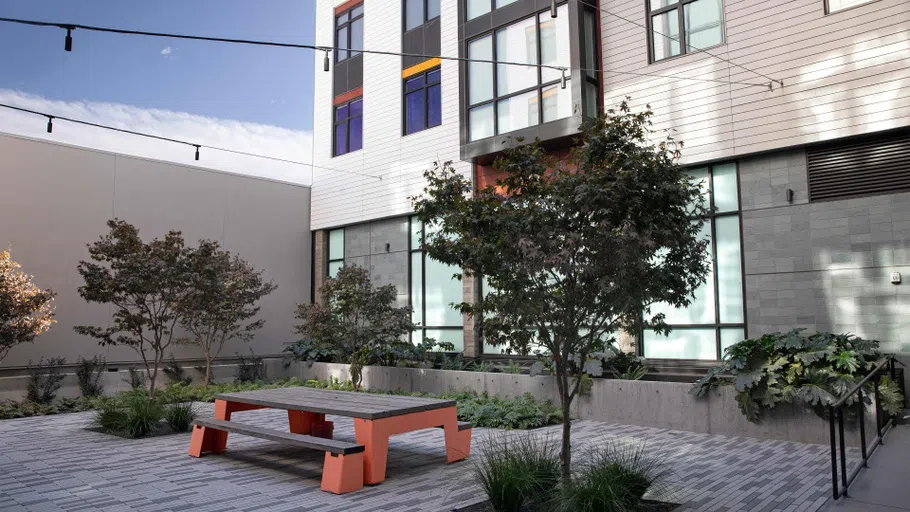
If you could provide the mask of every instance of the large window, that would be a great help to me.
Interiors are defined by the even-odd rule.
[[[499,64],[472,62],[468,66],[469,139],[472,141],[571,116],[572,112],[571,88],[560,87],[561,72],[555,69]],[[473,59],[505,61],[568,67],[570,54],[568,8],[565,4],[558,8],[558,18],[551,18],[548,10],[537,15],[520,21],[468,42],[468,57]]]
[[[655,61],[716,46],[724,42],[723,9],[722,0],[649,0],[648,5],[649,9],[648,18],[650,31],[651,60]]]
[[[334,150],[333,154],[337,156],[362,149],[363,110],[362,103],[362,98],[359,98],[336,106],[334,110],[334,131],[333,142]]]
[[[405,0],[405,30],[407,31],[415,28],[435,18],[439,17],[440,13],[440,0]]]
[[[666,316],[666,321],[673,329],[669,336],[659,335],[648,329],[644,330],[642,341],[644,356],[650,358],[666,358],[718,360],[727,346],[743,340],[745,335],[745,320],[743,296],[743,264],[741,243],[738,181],[736,164],[729,163],[693,170],[691,174],[693,182],[700,183],[712,212],[704,221],[702,237],[710,240],[711,270],[704,285],[695,291],[695,298],[688,308],[676,309],[666,305],[652,306],[652,313],[663,312]]]
[[[336,62],[340,62],[344,60],[359,54],[363,47],[363,6],[362,4],[345,11],[336,17],[335,42],[335,46],[344,50],[336,50]]]
[[[405,135],[410,134],[440,125],[442,120],[441,109],[441,70],[437,68],[404,79],[405,112],[404,129]]]
[[[878,0],[826,0],[826,13],[832,13],[873,2]]]
[[[516,2],[518,0],[466,0],[466,16],[467,20],[470,20],[484,14],[491,12],[491,10],[500,8]]]
[[[423,224],[415,217],[410,217],[410,303],[413,309],[412,321],[419,326],[412,336],[412,341],[417,342],[425,338],[432,338],[439,342],[453,343],[455,351],[462,352],[464,348],[462,314],[450,305],[463,302],[462,282],[451,276],[462,272],[459,268],[441,263],[426,255],[422,250]]]
[[[335,277],[338,271],[344,264],[344,228],[329,231],[328,244],[328,262],[327,271],[328,277]]]

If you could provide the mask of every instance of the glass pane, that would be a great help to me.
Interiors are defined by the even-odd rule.
[[[570,88],[562,89],[559,84],[542,89],[543,105],[543,121],[547,122],[572,116],[572,98]]]
[[[353,18],[359,16],[363,14],[363,5],[359,5],[351,10],[350,13],[351,18]]]
[[[713,183],[714,205],[717,212],[727,212],[739,210],[739,204],[737,186],[737,181],[736,164],[731,163],[729,164],[717,165],[713,167]]]
[[[346,120],[348,116],[348,104],[336,107],[336,121],[340,122]]]
[[[834,12],[863,4],[872,2],[874,0],[828,0],[828,12]]]
[[[538,124],[539,115],[538,112],[538,92],[536,90],[508,98],[497,102],[497,111],[498,133],[505,133]]]
[[[425,284],[426,318],[426,326],[462,326],[462,314],[448,304],[454,303],[458,304],[463,302],[461,281],[453,278],[453,274],[460,273],[460,268],[453,266],[447,265],[427,257],[425,263],[425,275],[424,280]]]
[[[555,19],[551,18],[548,11],[539,15],[540,19],[541,64],[566,67],[570,67],[569,26],[568,5],[562,5],[557,10],[559,16]],[[543,83],[561,78],[561,72],[553,69],[541,68]]]
[[[348,39],[348,28],[347,26],[337,30],[336,46],[340,48],[345,48],[344,50],[340,49],[336,51],[336,61],[340,62],[348,58],[349,54],[347,50],[349,42]]]
[[[703,49],[718,45],[723,42],[723,13],[722,0],[697,0],[684,6],[684,16],[687,51]]]
[[[406,30],[410,30],[424,24],[424,0],[406,0],[406,14],[405,12],[406,22],[405,24]]]
[[[349,122],[349,152],[358,150],[362,148],[362,131],[363,117],[354,117]]]
[[[410,289],[412,310],[412,323],[423,325],[423,320],[422,314],[423,312],[423,288],[422,284],[423,256],[422,252],[411,252],[411,264]]]
[[[423,74],[415,78],[409,79],[406,82],[406,91],[409,92],[420,88],[425,85],[425,78]]]
[[[344,258],[344,229],[337,229],[329,231],[329,247],[328,260],[339,260]]]
[[[675,329],[667,336],[657,334],[650,330],[645,330],[643,339],[644,345],[644,357],[649,358],[717,360],[716,332],[713,328],[711,329]]]
[[[441,70],[438,69],[433,71],[428,72],[426,76],[426,83],[430,84],[440,82],[441,78]]]
[[[529,18],[513,24],[496,32],[496,60],[501,61],[517,62],[533,64],[537,64],[537,42],[535,18]],[[497,64],[497,94],[500,96],[535,86],[538,82],[537,67]]]
[[[428,21],[440,16],[440,0],[427,0],[427,9],[426,18]]]
[[[335,262],[330,262],[328,265],[328,276],[333,279],[337,274],[339,270],[343,265],[343,261],[339,261]]]
[[[445,342],[452,343],[455,352],[463,352],[464,348],[464,342],[463,329],[427,329],[423,332],[425,337],[434,339],[438,342]]]
[[[406,133],[409,134],[422,130],[426,128],[425,117],[425,90],[421,89],[415,92],[406,94]]]
[[[475,104],[479,102],[485,101],[493,98],[493,63],[486,63],[470,62],[468,69],[469,77],[468,88],[469,104]],[[492,60],[492,34],[484,37],[470,41],[468,45],[468,57],[474,59]]]
[[[650,0],[650,10],[656,10],[676,3],[680,0]]]
[[[596,61],[597,54],[596,43],[596,34],[595,15],[593,11],[587,9],[583,11],[584,62],[585,74],[593,78],[598,78],[597,74],[595,70],[601,68]]]
[[[490,12],[491,4],[491,0],[467,0],[467,6],[466,13],[468,21],[476,17]]]
[[[598,101],[598,86],[592,83],[586,81],[584,86],[585,100],[585,116],[592,118],[597,117]]]
[[[347,123],[343,123],[335,126],[335,156],[341,155],[347,153],[347,135],[346,131],[347,127]]]
[[[336,26],[339,26],[345,23],[349,20],[349,12],[345,12],[337,17],[336,20]]]
[[[363,18],[353,21],[350,26],[351,36],[350,48],[352,49],[351,56],[358,55],[363,48]]]
[[[655,61],[678,55],[680,54],[678,15],[678,8],[659,15],[652,16],[652,40],[654,56],[653,57]]]
[[[441,113],[441,85],[430,86],[427,90],[428,127],[439,126],[441,123],[442,114]]]
[[[715,231],[717,251],[718,297],[721,323],[740,323],[744,322],[743,310],[742,265],[739,215],[718,217],[715,220]]]
[[[701,188],[704,201],[703,206],[707,209],[710,205],[710,187],[709,172],[708,168],[700,168],[687,171],[691,178],[689,180],[692,185],[697,185]],[[690,212],[694,209],[694,205],[691,205]]]
[[[350,111],[350,117],[362,116],[362,111],[363,101],[361,100],[356,100],[349,103]]]
[[[707,274],[707,282],[698,288],[694,293],[695,297],[691,302],[688,308],[673,308],[666,304],[655,304],[652,308],[652,315],[662,311],[666,316],[665,321],[669,325],[678,324],[715,324],[715,318],[714,302],[715,304],[713,270]],[[698,239],[710,239],[711,230],[710,221],[703,223]],[[709,259],[712,252],[710,245],[708,251]]]
[[[422,224],[419,219],[415,216],[410,218],[410,249],[415,250],[420,249],[422,244],[421,241],[421,236]]]
[[[495,8],[497,9],[513,3],[517,1],[518,0],[495,0]]]
[[[470,140],[473,141],[489,137],[494,135],[493,104],[489,104],[481,107],[474,108],[469,111],[469,124]]]
[[[744,340],[745,336],[744,328],[725,328],[720,330],[721,350],[722,356],[727,347],[728,347]]]

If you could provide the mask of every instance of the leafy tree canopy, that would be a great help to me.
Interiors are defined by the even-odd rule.
[[[0,363],[11,349],[19,344],[33,341],[36,336],[50,329],[54,322],[54,309],[53,302],[55,294],[52,290],[42,290],[34,284],[32,277],[22,271],[21,265],[12,260],[10,251],[0,251]]]

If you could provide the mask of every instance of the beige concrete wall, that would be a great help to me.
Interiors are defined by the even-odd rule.
[[[278,354],[285,343],[293,341],[294,308],[297,303],[309,301],[310,274],[309,187],[102,152],[0,134],[0,247],[11,247],[13,256],[41,287],[56,290],[56,325],[32,344],[16,346],[2,363],[3,370],[12,370],[40,357],[65,357],[72,363],[79,356],[105,355],[113,365],[138,361],[136,353],[126,347],[100,348],[95,340],[74,333],[73,325],[107,326],[111,313],[107,306],[83,302],[76,290],[83,283],[76,269],[78,262],[88,258],[87,245],[108,230],[104,222],[115,216],[136,225],[145,240],[162,236],[171,229],[181,230],[188,244],[194,244],[201,238],[215,239],[265,273],[265,277],[279,285],[277,290],[262,300],[260,317],[267,321],[251,346],[260,354]],[[173,352],[178,359],[199,357],[198,348],[174,347]],[[229,343],[221,354],[230,356],[246,348],[238,343]]]

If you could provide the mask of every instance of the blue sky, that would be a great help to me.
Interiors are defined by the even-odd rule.
[[[310,161],[314,59],[313,51],[75,31],[73,52],[63,51],[65,31],[55,28],[28,27],[0,22],[0,102],[163,135],[296,160]],[[314,4],[313,0],[0,0],[0,16],[141,30],[313,44],[314,40]],[[183,149],[90,132],[94,129],[57,127],[52,136],[42,133],[46,121],[0,109],[0,131],[4,131],[154,158],[190,163]],[[279,169],[273,177],[302,181],[299,169]],[[262,161],[244,163],[245,167],[258,167],[252,174],[270,175],[271,170],[259,168]],[[211,152],[198,164],[222,168]]]

